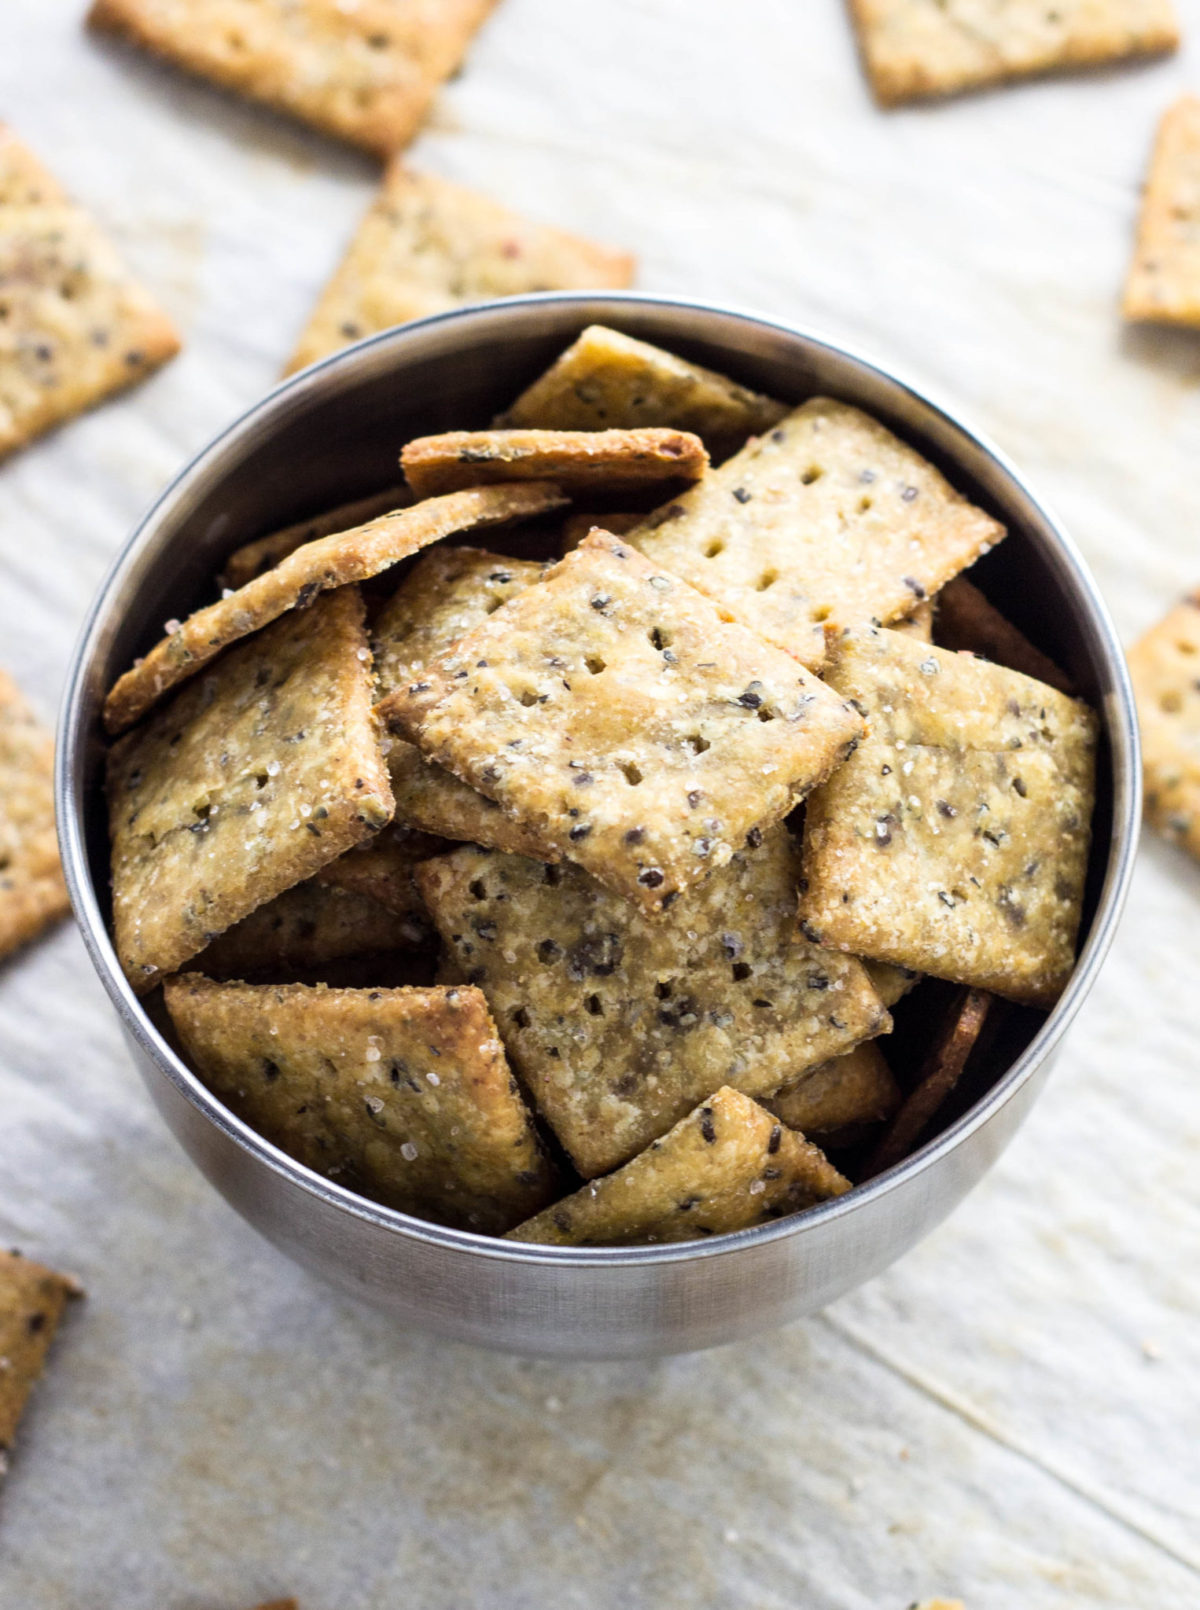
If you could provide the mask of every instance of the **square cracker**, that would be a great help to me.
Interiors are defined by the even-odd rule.
[[[341,990],[318,987],[223,985],[191,972],[166,982],[166,1004],[189,1058],[209,1088],[264,1137],[312,1170],[389,1207],[480,1233],[500,1234],[551,1198],[556,1180],[511,1074],[482,993],[472,988],[406,988],[391,990]]]
[[[222,592],[241,588],[308,543],[338,532],[344,532],[412,505],[412,494],[406,486],[398,485],[269,533],[239,547],[228,558],[218,580]]]
[[[957,493],[932,465],[873,418],[843,403],[815,397],[629,534],[630,542],[719,603],[738,620],[816,669],[824,660],[826,628],[902,618],[1004,536],[1004,528]]]
[[[119,35],[189,71],[385,157],[408,143],[425,119],[439,85],[458,67],[472,38],[496,0],[93,0],[88,24]]]
[[[375,332],[469,303],[546,290],[624,288],[633,281],[635,262],[628,254],[528,220],[486,196],[433,175],[416,173],[395,160],[386,171],[380,192],[316,306],[287,367],[290,373]]]
[[[1200,98],[1186,95],[1170,108],[1161,121],[1141,213],[1136,250],[1124,291],[1123,310],[1127,318],[1200,327]]]
[[[342,588],[278,622],[239,647],[113,748],[109,755],[108,786],[113,875],[113,921],[117,954],[135,990],[147,991],[251,911],[308,877],[391,819],[392,798],[371,708],[373,691],[361,600],[355,588]]]
[[[514,1064],[581,1173],[590,1178],[628,1160],[724,1083],[756,1096],[769,1094],[866,1037],[886,1031],[890,1021],[860,962],[817,949],[799,936],[795,906],[800,854],[786,828],[777,825],[755,850],[744,850],[666,917],[648,917],[573,867],[545,868],[526,859],[467,848],[423,864],[416,876],[438,928],[465,977],[486,993]]]
[[[878,101],[884,105],[953,94],[976,87],[1060,69],[1095,65],[1174,50],[1180,38],[1172,0],[1057,0],[1050,6],[1043,0],[849,0],[865,64]]]
[[[1130,650],[1128,658],[1139,713],[1147,818],[1160,833],[1183,846],[1200,859],[1200,592],[1175,607]]]
[[[44,1362],[67,1301],[83,1294],[76,1281],[12,1252],[0,1251],[0,1357],[4,1367],[0,1369],[0,1477],[6,1472],[7,1460],[27,1398],[41,1373]]]
[[[555,487],[535,483],[468,490],[381,517],[367,524],[310,541],[243,587],[192,614],[186,621],[169,623],[167,634],[115,682],[105,701],[104,720],[109,733],[120,732],[141,718],[170,688],[191,677],[234,642],[256,632],[289,610],[306,607],[320,592],[371,578],[426,546],[456,532],[527,517],[561,506],[566,501]]]
[[[697,434],[718,462],[743,445],[748,437],[770,428],[788,412],[785,405],[658,347],[600,325],[587,326],[572,345],[495,420],[496,426],[572,430],[601,430],[665,425]]]
[[[509,1240],[556,1245],[631,1245],[684,1241],[737,1232],[846,1193],[851,1186],[821,1153],[738,1090],[722,1088],[616,1173],[590,1184],[509,1233]]]
[[[87,212],[71,203],[48,173],[14,136],[0,124],[0,455],[10,452],[150,373],[179,350],[179,339],[169,320],[128,272]]]
[[[862,708],[871,731],[854,756],[808,803],[802,912],[805,930],[815,941],[1041,1006],[1051,1006],[1072,973],[1087,864],[1093,803],[1097,721],[1089,707],[1019,673],[932,647],[883,629],[867,628],[843,634],[828,674],[831,685]]]
[[[381,714],[432,758],[490,796],[541,839],[548,855],[569,857],[615,891],[649,910],[662,910],[786,812],[852,749],[863,728],[857,713],[786,654],[725,619],[711,602],[619,540],[597,530],[546,574],[424,670],[420,681],[382,701]]]
[[[0,670],[0,959],[12,953],[70,909],[58,855],[53,798],[53,739],[36,720],[14,682]]]
[[[636,491],[678,481],[696,481],[708,467],[708,455],[700,439],[688,432],[665,428],[643,428],[630,430],[580,431],[524,430],[456,431],[410,441],[401,452],[401,463],[410,486],[417,497],[431,497],[477,485],[524,480],[553,481],[573,496]]]
[[[871,1040],[818,1066],[793,1085],[764,1101],[764,1106],[790,1128],[809,1136],[822,1136],[850,1126],[879,1122],[892,1116],[900,1105],[901,1091],[877,1042]]]

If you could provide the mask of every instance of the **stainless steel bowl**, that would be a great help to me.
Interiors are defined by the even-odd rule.
[[[853,353],[778,322],[674,298],[570,294],[515,299],[427,319],[368,340],[294,377],[229,427],[165,491],[120,553],[86,620],[70,670],[59,732],[57,799],[66,879],[89,953],[119,1016],[152,1098],[185,1150],[236,1211],[302,1265],[413,1326],[494,1348],[562,1357],[634,1357],[709,1347],[797,1319],[882,1270],[942,1220],[993,1163],[1026,1115],[1110,945],[1131,876],[1140,808],[1136,721],[1124,661],[1105,606],[1073,543],[999,452],[912,387]],[[509,1244],[435,1226],[370,1203],[296,1164],[227,1112],[173,1052],[124,981],[106,929],[108,879],[99,707],[111,679],[160,634],[162,622],[203,602],[220,561],[239,542],[394,482],[398,447],[414,434],[484,424],[589,322],[615,325],[790,401],[825,391],[871,410],[946,470],[957,485],[1002,517],[1012,535],[981,564],[992,597],[1072,674],[1103,715],[1104,736],[1084,944],[1072,983],[1048,1019],[1025,1019],[999,1080],[916,1155],[866,1187],[799,1217],[708,1242],[647,1249],[559,1249]]]

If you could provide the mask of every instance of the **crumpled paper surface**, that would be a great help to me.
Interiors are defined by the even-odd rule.
[[[963,1597],[970,1610],[1185,1610],[1200,1603],[1200,1295],[1199,868],[1148,844],[1115,952],[1034,1115],[1005,1158],[947,1225],[888,1273],[811,1322],[707,1355],[636,1365],[558,1366],[478,1353],[406,1333],[316,1285],[246,1229],[194,1173],[150,1109],[74,931],[66,927],[0,973],[0,1238],[83,1276],[91,1296],[67,1320],[0,1499],[0,1604],[18,1610],[228,1610],[294,1591],[308,1610],[670,1606],[672,1610],[895,1610],[930,1594]],[[1074,531],[1129,639],[1199,578],[1200,337],[1122,330],[1115,307],[1154,123],[1169,98],[1200,78],[1200,0],[1179,0],[1192,40],[1181,59],[883,116],[865,95],[841,1],[503,0],[412,157],[547,219],[638,250],[642,284],[776,312],[862,347],[948,398],[1013,456]],[[0,19],[0,105],[5,116],[99,217],[184,326],[186,354],[135,395],[105,407],[0,467],[0,658],[50,713],[78,623],[119,541],[179,464],[272,383],[372,189],[371,163],[81,33],[82,0],[9,0]]]

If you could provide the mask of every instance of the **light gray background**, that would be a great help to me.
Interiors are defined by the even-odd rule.
[[[0,1503],[0,1604],[10,1610],[232,1610],[287,1590],[311,1610],[665,1606],[673,1610],[892,1610],[934,1591],[964,1597],[970,1610],[1182,1609],[1200,1604],[1199,1185],[1200,871],[1157,843],[1146,848],[1122,937],[1041,1104],[1008,1156],[946,1226],[893,1270],[813,1322],[712,1354],[643,1365],[563,1367],[486,1355],[408,1335],[318,1287],[254,1237],[193,1173],[153,1115],[69,926],[0,973],[0,1238],[82,1274],[92,1295],[66,1324]],[[1073,529],[1129,639],[1199,576],[1200,337],[1123,332],[1114,309],[1154,123],[1172,94],[1200,86],[1200,0],[1180,0],[1192,44],[1176,61],[884,116],[872,107],[859,74],[841,0],[504,0],[412,157],[538,216],[638,250],[641,287],[682,291],[780,314],[859,345],[947,397],[1010,452]],[[0,12],[0,112],[99,216],[184,328],[186,353],[150,383],[0,468],[0,658],[51,713],[77,623],[119,541],[180,462],[270,385],[373,189],[372,163],[81,34],[82,0],[4,0]]]

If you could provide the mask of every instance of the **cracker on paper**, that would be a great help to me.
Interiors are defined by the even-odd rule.
[[[556,1179],[512,1076],[482,993],[472,988],[358,990],[217,983],[195,972],[166,981],[166,1003],[187,1055],[209,1088],[264,1137],[316,1172],[389,1207],[480,1233],[500,1234],[551,1199]]]
[[[770,428],[788,412],[785,405],[663,349],[604,326],[591,325],[495,421],[496,426],[568,430],[627,429],[650,426],[669,426],[699,435],[717,463],[742,446],[748,437]]]
[[[12,679],[0,670],[0,960],[35,938],[43,929],[70,910],[58,854],[53,801],[53,738],[38,722]]]
[[[849,0],[863,58],[877,100],[886,106],[913,100],[950,95],[973,88],[1055,70],[1092,66],[1175,50],[1180,37],[1172,0],[1054,0],[1005,0],[982,4],[977,0]]]
[[[643,522],[644,515],[640,513],[612,512],[601,514],[590,514],[586,512],[568,515],[563,522],[560,538],[560,553],[565,554],[577,548],[592,529],[602,529],[615,536],[623,536]]]
[[[135,991],[147,991],[260,905],[313,874],[391,819],[392,797],[371,707],[373,692],[361,597],[352,586],[319,598],[308,610],[292,612],[224,657],[110,751],[107,789],[112,845],[114,938],[118,956]]]
[[[381,905],[394,916],[401,919],[408,936],[404,943],[423,943],[428,934],[427,917],[413,878],[413,870],[420,862],[453,847],[447,838],[416,829],[394,820],[370,839],[353,847],[321,869],[316,876],[318,882],[331,888],[361,895]]]
[[[4,1473],[24,1406],[43,1369],[44,1362],[68,1299],[83,1295],[78,1282],[11,1251],[0,1251],[0,1376],[0,1478]]]
[[[1145,787],[1145,810],[1148,821],[1161,833],[1200,858],[1200,592],[1176,606],[1129,651],[1128,659],[1138,708]]]
[[[722,616],[712,603],[618,539],[598,531],[421,673],[419,681],[382,701],[379,713],[431,758],[491,797],[542,839],[547,855],[565,856],[647,911],[662,910],[777,821],[852,749],[863,729],[859,714],[793,659]]]
[[[377,331],[469,303],[540,291],[624,288],[632,282],[635,265],[633,256],[525,218],[486,196],[433,175],[414,172],[397,160],[389,165],[378,195],[318,302],[287,368],[290,373]]]
[[[126,269],[89,214],[69,201],[52,177],[10,131],[0,123],[0,456],[15,449],[150,373],[179,350],[179,338],[169,320]]]
[[[869,1040],[808,1072],[801,1080],[763,1101],[764,1106],[790,1128],[810,1137],[821,1137],[851,1126],[880,1122],[892,1116],[900,1105],[901,1091],[877,1042]]]
[[[223,590],[237,590],[272,568],[298,548],[328,535],[349,530],[411,505],[412,495],[407,486],[397,485],[270,533],[240,547],[231,554],[218,578],[218,585]]]
[[[554,1245],[634,1245],[684,1241],[732,1233],[787,1215],[845,1193],[851,1186],[818,1150],[739,1091],[724,1086],[615,1174],[593,1182],[509,1233],[509,1240]]]
[[[901,1103],[888,1128],[864,1165],[863,1178],[871,1178],[900,1162],[913,1150],[961,1078],[971,1053],[978,1041],[988,1015],[992,997],[983,991],[968,988],[955,1004],[922,1067],[915,1085]]]
[[[523,518],[560,506],[565,500],[554,486],[529,484],[479,488],[436,499],[308,543],[240,589],[199,610],[181,623],[170,623],[168,633],[112,686],[104,705],[104,721],[109,733],[120,732],[137,721],[178,683],[193,676],[231,644],[255,632],[292,609],[306,607],[320,592],[371,578],[424,547],[457,532]]]
[[[424,121],[439,85],[459,66],[473,37],[496,0],[394,0],[180,0],[93,0],[88,19],[90,26],[116,34],[190,72],[385,157],[408,143]]]
[[[471,486],[516,481],[552,481],[572,495],[630,491],[676,481],[695,481],[708,466],[708,455],[698,436],[666,427],[631,430],[581,431],[520,430],[457,431],[412,440],[403,449],[400,464],[416,497],[433,497]]]
[[[1075,692],[1071,678],[1019,631],[966,576],[958,576],[938,594],[934,638],[941,647],[969,652],[1026,675],[1068,694]]]
[[[591,1178],[628,1160],[724,1083],[756,1096],[768,1094],[867,1037],[886,1031],[891,1021],[858,961],[820,950],[799,938],[795,906],[800,854],[786,828],[777,825],[754,850],[743,850],[666,916],[648,916],[574,867],[555,868],[470,847],[422,864],[417,882],[444,940],[466,979],[484,990],[519,1074],[582,1174]]]
[[[1135,253],[1124,292],[1123,310],[1128,319],[1200,326],[1200,97],[1184,96],[1162,117],[1143,203]]]
[[[856,753],[808,803],[805,839],[805,890],[799,902],[805,930],[815,941],[1048,1008],[1072,974],[1086,873],[1093,803],[1097,720],[1089,707],[1019,673],[920,643],[884,629],[868,628],[843,634],[828,674],[831,685],[862,708],[870,731]]]
[[[738,620],[815,669],[824,661],[826,629],[902,618],[1005,535],[1003,527],[956,492],[930,463],[871,417],[844,403],[815,397],[678,498],[658,510],[628,538],[649,557],[708,595]]]

